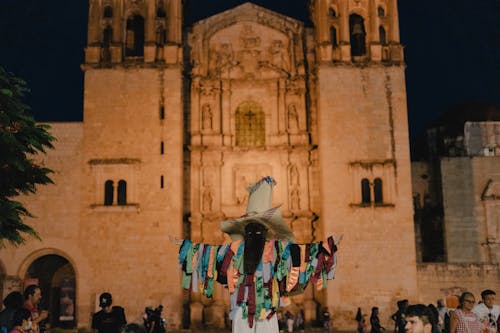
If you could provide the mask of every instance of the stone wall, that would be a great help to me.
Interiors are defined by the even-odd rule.
[[[335,326],[349,327],[352,323],[357,307],[361,305],[380,306],[380,313],[392,313],[397,299],[406,298],[414,301],[417,297],[416,261],[412,206],[410,164],[408,146],[406,108],[403,68],[398,66],[386,67],[373,65],[363,68],[352,66],[324,65],[318,68],[318,101],[319,155],[322,190],[322,210],[318,224],[325,234],[333,232],[345,234],[339,253],[340,266],[336,280],[328,286],[327,303],[335,313]],[[381,178],[383,186],[383,204],[373,203],[373,183],[375,178]],[[369,179],[372,199],[369,204],[361,203],[361,178]]]
[[[500,290],[500,268],[498,265],[465,263],[461,264],[430,263],[428,264],[418,264],[417,268],[419,297],[418,301],[425,304],[434,303],[439,299],[444,299],[450,295],[460,295],[461,292],[467,291],[472,292],[475,296],[477,301],[479,300],[481,291],[485,289]]]

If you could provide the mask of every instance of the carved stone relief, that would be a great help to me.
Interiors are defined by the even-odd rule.
[[[289,37],[281,32],[259,24],[237,24],[228,28],[224,29],[214,34],[209,41],[208,64],[208,72],[209,76],[218,77],[222,76],[237,79],[242,79],[278,77],[290,72],[291,66],[290,60]],[[192,37],[193,48],[191,52],[192,60],[196,66],[198,60],[196,59],[199,55],[196,37]]]
[[[298,186],[300,183],[299,177],[299,173],[297,168],[295,165],[292,165],[291,169],[290,167],[290,185],[293,187]]]
[[[233,167],[234,183],[233,191],[234,195],[234,202],[238,205],[242,205],[246,202],[248,194],[247,189],[251,184],[265,176],[272,175],[272,167],[267,164],[260,164],[256,165],[242,165]]]
[[[212,130],[213,122],[213,114],[211,108],[211,106],[207,103],[202,106],[202,129],[205,130]]]
[[[204,212],[211,212],[213,209],[213,196],[211,188],[207,187],[205,187],[203,191],[202,202],[202,208]]]
[[[296,188],[292,190],[291,195],[291,210],[294,211],[299,211],[300,209],[300,201],[299,190]]]
[[[269,49],[269,60],[270,64],[274,66],[287,72],[290,70],[289,53],[288,49],[283,43],[283,41],[279,40],[273,40]]]
[[[291,133],[295,133],[298,131],[299,127],[299,118],[297,110],[295,105],[291,103],[288,107],[288,129]]]

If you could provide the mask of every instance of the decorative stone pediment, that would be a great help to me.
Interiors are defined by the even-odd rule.
[[[487,184],[483,192],[482,197],[483,200],[500,200],[500,181],[496,181],[492,179],[490,179]]]
[[[192,33],[189,38],[191,49],[191,61],[193,68],[193,75],[237,79],[260,79],[294,76],[297,61],[301,61],[295,56],[296,50],[301,50],[302,39],[297,37],[302,34],[303,26],[301,22],[250,3],[246,3],[242,5],[200,21],[194,25]]]

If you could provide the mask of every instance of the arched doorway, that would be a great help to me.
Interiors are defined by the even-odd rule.
[[[49,316],[48,321],[51,327],[72,328],[76,327],[77,320],[76,315],[76,278],[75,271],[71,263],[65,258],[61,256],[53,254],[49,254],[40,257],[33,261],[28,268],[24,277],[24,288],[31,284],[38,284],[42,291],[42,299],[40,305],[40,309],[45,309],[49,311]]]

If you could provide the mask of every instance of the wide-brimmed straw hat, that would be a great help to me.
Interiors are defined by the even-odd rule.
[[[249,187],[248,190],[249,194],[246,212],[242,217],[236,219],[228,220],[221,222],[221,230],[229,235],[233,240],[244,239],[244,230],[246,225],[253,222],[263,224],[268,230],[267,235],[267,239],[277,239],[295,242],[295,238],[292,231],[285,222],[281,215],[280,206],[272,207],[272,190],[276,182],[272,177],[267,176]]]

